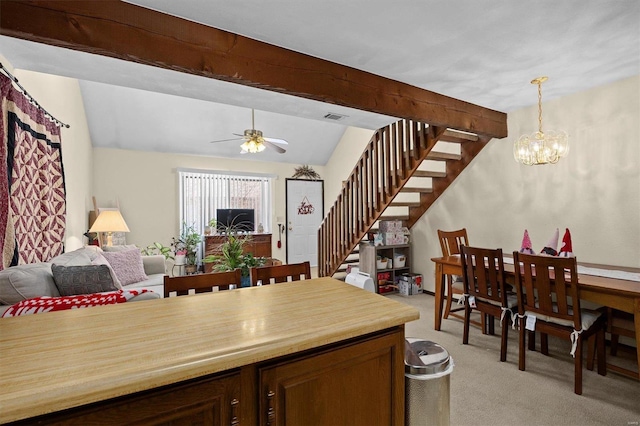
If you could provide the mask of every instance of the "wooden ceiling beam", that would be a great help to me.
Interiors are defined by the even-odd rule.
[[[495,138],[507,137],[506,114],[383,77],[179,18],[116,0],[90,1],[62,1],[54,0],[20,1],[1,0],[0,5],[0,34],[13,37],[202,76],[314,100],[401,118],[405,118]]]

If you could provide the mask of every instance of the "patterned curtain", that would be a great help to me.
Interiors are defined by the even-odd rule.
[[[14,265],[46,261],[63,252],[63,240],[65,232],[66,214],[64,174],[61,155],[60,127],[45,116],[44,111],[31,103],[21,92],[14,87],[10,79],[0,73],[0,90],[1,102],[0,129],[2,140],[0,147],[0,247],[2,251],[2,260],[0,270]]]

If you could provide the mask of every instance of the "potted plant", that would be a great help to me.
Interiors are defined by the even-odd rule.
[[[198,245],[201,243],[202,239],[201,235],[196,231],[194,225],[187,225],[185,221],[182,226],[180,237],[174,237],[172,244],[176,253],[176,257],[184,255],[186,264],[185,272],[189,274],[196,272],[197,268],[197,257]],[[176,260],[176,264],[178,264],[178,260]]]
[[[171,247],[165,246],[162,243],[155,242],[140,250],[141,254],[146,256],[162,254],[166,259],[174,259]]]
[[[205,225],[205,232],[204,230],[205,235],[210,235],[214,233],[216,228],[217,221],[215,218],[211,218],[213,219],[210,219],[207,225],[206,227]]]
[[[206,263],[214,263],[212,269],[216,272],[220,272],[231,271],[240,268],[242,272],[242,281],[241,286],[246,287],[250,286],[249,275],[250,268],[254,267],[263,266],[266,262],[266,258],[262,257],[256,257],[249,253],[244,253],[244,245],[251,240],[251,235],[243,234],[239,234],[233,227],[229,227],[224,231],[228,239],[220,246],[220,255],[212,255],[206,256],[202,261]]]

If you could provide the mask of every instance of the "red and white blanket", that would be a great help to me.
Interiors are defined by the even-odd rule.
[[[132,289],[130,290],[120,290],[116,291],[68,296],[54,297],[44,296],[25,300],[13,305],[3,313],[2,318],[41,313],[46,312],[85,308],[95,306],[123,303],[140,294],[151,291],[146,289]]]

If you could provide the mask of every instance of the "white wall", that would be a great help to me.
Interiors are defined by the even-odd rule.
[[[436,229],[452,230],[467,227],[470,245],[501,248],[508,253],[519,249],[524,229],[528,229],[535,252],[541,250],[556,228],[560,228],[560,241],[566,227],[571,230],[573,250],[579,261],[640,268],[640,75],[611,84],[543,103],[543,130],[564,129],[570,134],[570,153],[557,164],[531,167],[517,164],[512,155],[513,141],[522,134],[537,131],[537,105],[508,114],[508,137],[501,140],[492,140],[412,229],[413,244],[412,248],[414,271],[424,275],[427,289],[433,290],[434,267],[430,259],[441,255]]]
[[[297,164],[272,163],[244,160],[233,160],[221,158],[145,152],[115,149],[94,148],[93,152],[94,172],[94,183],[93,190],[99,207],[114,207],[118,204],[131,232],[127,234],[127,242],[144,248],[153,242],[169,245],[173,236],[177,236],[179,232],[178,187],[177,168],[240,171],[278,175],[274,181],[272,223],[272,256],[282,260],[286,260],[286,242],[283,235],[282,249],[277,249],[277,222],[279,218],[283,223],[286,216],[285,195],[286,178],[291,177]],[[324,176],[324,167],[312,165],[315,171]]]
[[[73,250],[80,247],[84,244],[83,234],[87,231],[88,217],[92,184],[92,147],[79,85],[77,80],[68,78],[22,70],[12,70],[12,72],[29,94],[38,101],[40,105],[56,118],[72,127],[62,128],[61,135],[63,165],[64,169],[67,200],[66,207],[67,211],[65,244],[66,250]],[[0,56],[1,63],[11,70],[11,64]]]

